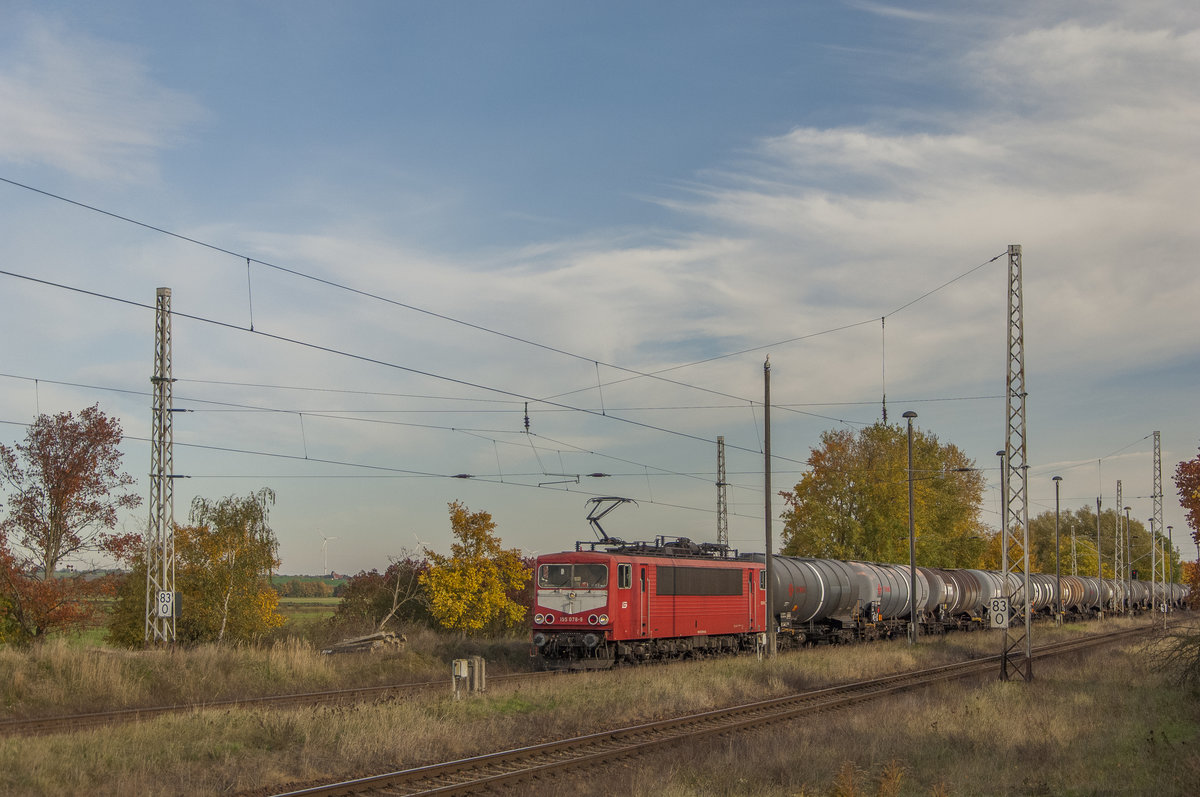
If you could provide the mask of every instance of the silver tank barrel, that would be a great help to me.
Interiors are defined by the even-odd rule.
[[[773,562],[773,603],[772,614],[790,613],[794,622],[820,621],[834,617],[850,616],[857,602],[858,593],[853,583],[853,575],[846,563],[840,561],[776,555]],[[742,558],[758,562],[766,562],[763,554],[746,554]]]

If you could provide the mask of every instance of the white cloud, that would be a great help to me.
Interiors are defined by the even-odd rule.
[[[0,62],[0,161],[44,164],[84,178],[135,181],[150,179],[157,173],[156,157],[160,151],[175,142],[184,129],[202,115],[199,105],[192,99],[157,83],[133,50],[114,43],[96,40],[62,27],[34,22],[21,32],[18,45]]]
[[[872,2],[868,0],[844,0],[846,5],[876,15],[889,18],[913,21],[932,22],[945,19],[945,17],[935,13],[918,11],[913,9],[891,4]]]
[[[647,371],[850,325],[862,326],[667,373],[666,377],[758,401],[763,357],[772,354],[774,397],[780,403],[871,401],[868,406],[810,408],[823,415],[870,422],[882,386],[880,317],[1018,242],[1024,245],[1032,427],[1043,452],[1054,434],[1065,442],[1053,459],[1085,463],[1130,441],[1101,439],[1152,421],[1100,418],[1118,404],[1157,422],[1158,384],[1100,395],[1102,377],[1195,356],[1195,307],[1200,305],[1194,194],[1200,175],[1194,132],[1200,128],[1196,22],[1129,22],[1118,3],[1089,23],[1086,7],[1042,22],[1007,18],[997,33],[959,17],[934,22],[939,35],[975,24],[954,55],[910,71],[967,104],[873,112],[869,124],[797,128],[760,139],[746,162],[702,174],[704,180],[663,201],[679,213],[685,231],[601,230],[578,240],[542,242],[475,257],[416,251],[382,223],[374,230],[351,213],[295,234],[285,229],[246,234],[239,221],[181,232],[290,267],[597,360]],[[642,463],[688,473],[712,469],[712,452],[699,443],[533,403],[533,429],[543,462],[521,434],[521,416],[498,395],[315,353],[180,319],[175,328],[177,377],[495,399],[478,416],[451,414],[466,402],[281,392],[181,383],[179,392],[290,410],[276,415],[200,412],[179,420],[178,439],[428,470],[477,473],[639,471]],[[754,449],[760,416],[749,408],[695,411],[694,405],[737,403],[644,378],[598,387],[626,374],[253,266],[255,327],[534,397],[565,393],[564,404],[674,408],[624,413],[653,424]],[[190,101],[156,85],[127,50],[41,29],[26,36],[26,64],[0,65],[0,158],[36,160],[86,176],[152,176],[155,161],[196,111]],[[1006,314],[1003,258],[887,320],[887,387],[894,419],[904,408],[892,400],[1002,393]],[[61,280],[149,301],[155,284],[172,286],[175,310],[244,325],[250,320],[245,263],[168,240],[147,242],[139,230],[103,256],[124,272]],[[584,497],[488,488],[475,481],[376,481],[384,508],[358,525],[444,529],[444,499],[457,498],[519,520],[521,542],[545,549],[582,522]],[[999,402],[916,404],[921,423],[975,456],[992,457],[1000,430]],[[775,415],[776,454],[801,460],[830,421]],[[141,313],[118,327],[141,348],[117,364],[144,385],[149,367],[150,315]],[[62,349],[93,327],[110,334],[124,316],[71,311],[53,330]],[[653,493],[665,503],[709,507],[712,483],[654,481]],[[296,414],[325,409],[454,427],[455,431],[329,420]],[[194,467],[198,474],[287,471],[291,464],[234,458]],[[55,244],[63,264],[86,263],[94,237],[77,233]],[[294,502],[326,513],[326,493],[287,481]],[[591,486],[644,498],[652,488],[643,476]],[[17,374],[60,376],[32,354],[7,367]],[[676,513],[659,530],[683,533],[712,518]],[[629,460],[551,453],[554,440]],[[1194,432],[1191,414],[1162,420],[1177,441]],[[23,382],[0,385],[24,410],[36,393]],[[1047,407],[1046,395],[1055,391],[1077,395],[1078,407]],[[304,199],[339,195],[316,176]],[[245,490],[196,479],[195,491]],[[754,455],[730,452],[748,473]],[[631,526],[652,527],[649,506]],[[21,257],[41,257],[36,239]],[[53,312],[30,299],[28,311]],[[317,522],[300,514],[295,529]],[[55,134],[39,135],[36,118]]]
[[[702,215],[727,235],[743,235],[754,260],[797,261],[810,314],[816,301],[847,319],[869,307],[886,312],[956,267],[963,270],[1015,242],[1025,245],[1027,302],[1041,311],[1031,322],[1050,333],[1046,340],[1071,367],[1086,367],[1100,357],[1169,358],[1192,346],[1193,315],[1185,307],[1200,298],[1200,277],[1191,265],[1200,238],[1194,224],[1194,187],[1200,180],[1195,131],[1200,128],[1200,49],[1197,30],[1133,29],[1116,20],[1089,25],[1073,23],[1025,31],[973,49],[947,68],[967,88],[988,92],[988,101],[940,119],[940,128],[915,133],[891,129],[882,117],[870,127],[801,128],[761,141],[758,162],[740,176],[726,172],[688,201],[670,200],[675,209]],[[927,299],[920,314],[939,318],[948,341],[965,338],[978,317],[960,310],[994,288],[994,281]],[[1168,341],[1145,335],[1151,314],[1117,312],[1154,303],[1153,322]],[[1074,361],[1068,353],[1088,341],[1093,353]],[[954,358],[952,342],[939,357]]]

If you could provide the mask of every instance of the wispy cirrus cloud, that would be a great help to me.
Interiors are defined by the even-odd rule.
[[[204,115],[197,100],[158,83],[132,48],[92,38],[61,25],[35,20],[24,24],[7,56],[0,58],[0,162],[44,164],[79,177],[137,182],[156,175],[158,153],[179,139],[187,127]]]

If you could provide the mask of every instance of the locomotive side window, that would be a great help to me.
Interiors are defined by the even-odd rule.
[[[765,569],[759,571],[759,588],[765,590],[766,588],[766,573]]]
[[[629,589],[632,585],[632,564],[618,564],[618,589]]]
[[[556,589],[598,588],[607,586],[608,572],[607,566],[602,564],[592,564],[577,563],[573,564],[544,564],[539,568],[538,581],[539,588]]]

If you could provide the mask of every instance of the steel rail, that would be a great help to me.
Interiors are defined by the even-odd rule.
[[[453,795],[470,793],[578,767],[646,754],[676,742],[757,727],[813,713],[835,710],[943,681],[985,674],[998,666],[1001,656],[991,656],[908,672],[639,725],[399,771],[280,793],[276,797],[322,797],[332,795],[383,793],[391,795]],[[1143,634],[1155,629],[1147,626],[1038,646],[1033,653],[1035,658],[1061,655]]]
[[[148,707],[140,707],[66,715],[0,720],[0,736],[27,736],[79,731],[94,728],[147,720],[165,715],[217,709],[278,708],[344,704],[383,699],[419,691],[431,691],[449,688],[451,682],[445,680],[384,685],[266,696],[251,698],[209,701]],[[492,675],[487,678],[489,682],[519,681],[555,675],[549,672],[534,672]]]

